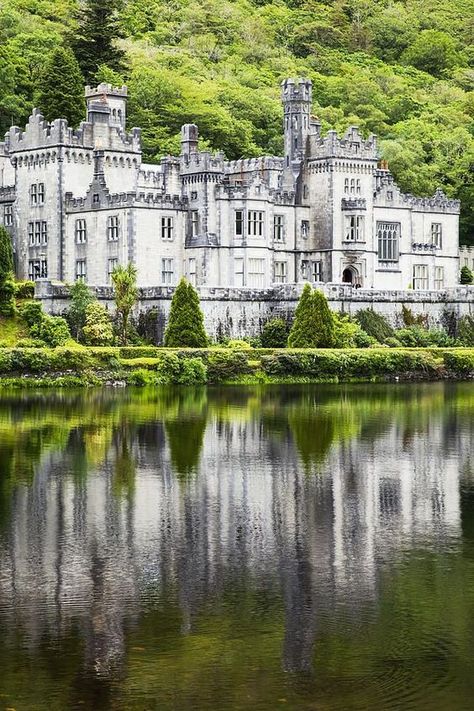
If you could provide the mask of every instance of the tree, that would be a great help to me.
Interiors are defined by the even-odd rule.
[[[113,330],[109,315],[106,309],[97,301],[93,301],[88,304],[85,311],[85,324],[82,329],[85,341],[88,345],[101,346],[107,346],[113,344]]]
[[[461,63],[459,55],[457,51],[457,43],[450,35],[444,32],[430,29],[421,31],[415,40],[402,54],[402,60],[421,70],[436,76],[440,76],[445,69],[449,69]]]
[[[473,273],[469,268],[468,266],[464,266],[461,268],[460,279],[460,283],[466,285],[472,284],[474,279]]]
[[[114,270],[111,275],[114,288],[114,297],[116,309],[120,319],[120,339],[122,344],[126,346],[128,331],[129,319],[131,311],[138,299],[138,291],[136,283],[137,275],[137,269],[133,264],[129,263],[127,267],[117,266]]]
[[[82,334],[82,330],[86,322],[87,309],[89,305],[95,302],[95,298],[83,280],[77,280],[70,289],[71,303],[70,307],[67,313],[67,319],[76,339],[79,340]]]
[[[177,287],[172,299],[169,320],[166,328],[164,342],[165,346],[170,347],[205,347],[208,342],[207,336],[204,328],[203,317],[197,292],[183,277]]]
[[[326,298],[321,291],[312,289],[310,285],[306,284],[296,310],[295,317],[288,340],[289,347],[298,348],[322,348],[335,346],[335,323]]]
[[[51,54],[46,63],[39,82],[38,106],[47,120],[51,121],[58,118],[66,119],[71,126],[76,127],[85,117],[84,79],[74,54],[68,47],[58,46]]]
[[[101,65],[106,65],[113,70],[120,71],[123,67],[125,53],[117,44],[117,39],[123,37],[119,27],[119,11],[122,7],[122,0],[85,0],[77,13],[78,27],[70,42],[87,83],[94,83],[97,79],[98,70]]]
[[[11,236],[4,226],[0,226],[0,281],[3,281],[12,275],[13,271],[13,253]]]
[[[15,300],[15,284],[13,280],[13,254],[11,236],[4,226],[0,226],[0,313],[6,316],[10,316],[14,314],[16,309]]]
[[[266,322],[262,330],[261,339],[262,348],[286,348],[288,337],[287,326],[286,322],[280,318],[273,318]]]

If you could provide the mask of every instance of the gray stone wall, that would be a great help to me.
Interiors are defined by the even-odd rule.
[[[202,287],[198,289],[207,331],[213,339],[224,335],[235,338],[258,335],[267,319],[277,316],[291,321],[304,285],[282,285],[269,289],[231,288],[216,288]],[[415,315],[422,314],[427,315],[429,325],[433,327],[441,326],[446,312],[459,318],[464,315],[474,316],[474,286],[463,286],[443,291],[382,291],[357,289],[337,284],[321,284],[320,288],[326,295],[332,310],[354,315],[360,309],[372,308],[387,317],[393,325],[401,325],[402,305],[409,307]],[[135,310],[135,318],[140,312],[155,308],[159,311],[159,325],[158,341],[167,321],[174,287],[150,287],[140,289],[140,300]],[[41,299],[46,312],[57,315],[62,314],[69,306],[68,288],[46,281],[38,281],[36,287],[36,296]],[[99,300],[112,312],[114,308],[112,288],[99,287],[94,290]]]

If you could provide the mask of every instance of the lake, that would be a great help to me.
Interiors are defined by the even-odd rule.
[[[12,392],[0,396],[0,709],[33,710],[202,711],[298,709],[304,711],[416,709],[460,711],[474,706],[474,383],[425,383],[405,385],[333,385]]]

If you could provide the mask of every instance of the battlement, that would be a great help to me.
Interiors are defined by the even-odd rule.
[[[92,87],[88,85],[85,88],[85,98],[88,99],[103,96],[115,96],[121,98],[126,98],[128,95],[128,89],[126,85],[124,85],[121,87],[115,87],[108,83],[101,83],[96,87]]]
[[[312,81],[306,78],[286,78],[281,84],[281,97],[283,103],[294,102],[303,102],[312,103]]]
[[[258,172],[272,170],[280,171],[283,170],[283,158],[274,156],[263,156],[258,158],[240,159],[226,162],[224,165],[224,170],[226,175],[250,172]]]
[[[34,109],[24,130],[16,126],[12,126],[5,135],[5,141],[6,147],[9,153],[26,150],[33,150],[39,148],[61,145],[75,146],[80,147],[88,147],[85,141],[84,132],[84,121],[78,129],[71,129],[65,119],[56,119],[51,123],[47,121],[38,109]]]
[[[211,154],[210,152],[199,152],[195,151],[181,156],[181,171],[184,175],[199,172],[215,172],[224,173],[224,157],[222,153]]]
[[[0,186],[0,202],[13,202],[16,198],[16,189],[14,185],[10,186]]]
[[[377,138],[375,134],[371,134],[366,140],[362,135],[358,127],[354,126],[350,126],[342,137],[338,137],[336,130],[330,130],[325,136],[321,136],[317,133],[309,135],[310,145],[309,159],[315,159],[332,157],[357,158],[368,160],[377,161],[378,157]]]
[[[458,214],[460,211],[460,201],[458,200],[448,198],[441,188],[437,188],[433,196],[429,197],[419,197],[408,194],[401,194],[402,202],[409,204],[412,209],[430,212],[431,211],[437,211]]]

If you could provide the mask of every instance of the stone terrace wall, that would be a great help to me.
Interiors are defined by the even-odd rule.
[[[275,315],[291,320],[304,285],[280,285],[267,290],[246,288],[217,288],[205,287],[198,289],[200,296],[207,331],[214,338],[225,335],[237,338],[259,334],[264,322]],[[332,284],[321,284],[320,288],[326,295],[333,310],[353,315],[360,309],[371,308],[385,315],[393,325],[401,325],[402,304],[408,307],[416,314],[426,314],[430,326],[441,326],[445,312],[459,317],[468,314],[474,316],[474,286],[461,286],[443,291],[383,291],[355,289],[348,285]],[[155,307],[159,312],[157,342],[162,338],[174,289],[170,287],[140,288],[140,301],[135,310],[135,317],[141,312]],[[50,314],[61,315],[69,306],[68,287],[47,281],[38,281],[35,294],[43,301],[44,309]],[[114,309],[112,288],[108,287],[98,287],[94,289],[99,300],[110,310]]]

